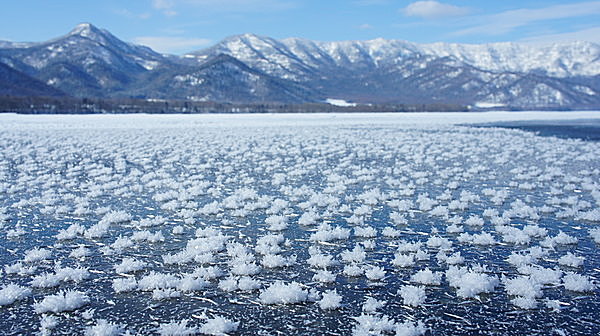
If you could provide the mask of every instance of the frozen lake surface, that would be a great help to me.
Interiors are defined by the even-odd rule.
[[[559,131],[561,125],[598,125],[600,112],[499,112],[493,113],[246,115],[123,115],[43,116],[0,114],[0,334],[179,335],[203,334],[306,335],[592,335],[600,333],[600,254],[600,142]],[[551,135],[517,129],[531,124],[557,127]],[[505,127],[471,127],[484,123]]]

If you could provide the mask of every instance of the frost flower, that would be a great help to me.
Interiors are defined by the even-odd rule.
[[[307,300],[308,296],[308,291],[303,289],[299,283],[293,282],[286,284],[282,281],[277,281],[263,291],[261,293],[259,297],[260,302],[264,304],[293,304],[303,302]]]
[[[25,298],[31,294],[31,289],[14,284],[10,284],[3,286],[0,290],[0,306],[10,305],[16,301],[21,300]]]
[[[223,335],[229,333],[234,332],[238,329],[239,322],[233,322],[223,317],[218,316],[207,320],[205,324],[202,325],[199,330],[201,333],[209,335]]]
[[[426,296],[425,289],[423,286],[403,285],[398,292],[403,298],[403,304],[416,307],[424,303]]]
[[[71,290],[62,291],[55,295],[51,295],[47,296],[40,302],[34,304],[34,309],[36,313],[40,314],[48,312],[58,313],[66,311],[72,311],[77,309],[89,303],[89,297],[83,293]]]
[[[318,303],[321,309],[326,310],[331,310],[339,308],[341,305],[342,296],[338,294],[336,290],[334,288],[333,290],[329,290],[323,293],[322,298]]]

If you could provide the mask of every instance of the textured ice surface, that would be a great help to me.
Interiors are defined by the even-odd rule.
[[[598,118],[598,113],[561,113],[249,115],[158,116],[32,116],[0,115],[0,328],[2,334],[161,334],[165,335],[214,334],[449,335],[590,335],[600,333],[599,306],[600,142],[541,136],[516,129],[476,128],[455,124],[514,120]]]

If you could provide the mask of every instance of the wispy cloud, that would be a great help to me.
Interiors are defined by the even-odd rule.
[[[297,7],[297,4],[291,0],[153,0],[153,8],[162,12],[167,15],[177,15],[179,7],[189,7],[201,9],[210,12],[233,12],[237,13],[242,12],[260,12],[285,10]]]
[[[155,9],[166,9],[170,8],[174,6],[175,2],[174,0],[153,0],[152,3],[152,4]]]
[[[464,16],[470,13],[470,9],[466,7],[461,7],[436,1],[427,0],[425,1],[417,1],[400,10],[404,15],[409,16],[420,17],[426,19],[434,19],[448,17]]]
[[[546,34],[537,36],[533,36],[521,39],[520,42],[545,43],[563,42],[574,41],[585,41],[592,42],[600,44],[600,27],[594,27],[575,31],[562,33],[550,34]]]
[[[126,9],[118,9],[120,10],[115,10],[115,13],[119,15],[127,18],[136,19],[141,19],[145,20],[150,18],[152,16],[151,14],[147,12],[141,13],[135,13],[130,11]]]
[[[518,28],[544,21],[580,17],[600,14],[600,1],[593,1],[589,2],[584,2],[562,5],[555,5],[543,8],[533,9],[523,9],[511,10],[495,14],[482,16],[477,19],[474,26],[454,32],[453,35],[458,36],[481,34],[486,35],[502,35],[513,31]]]
[[[373,29],[373,26],[367,23],[365,23],[360,25],[357,27],[361,30],[368,30]]]
[[[364,6],[381,5],[386,4],[390,2],[390,0],[354,0],[353,3],[360,6]]]
[[[154,9],[161,11],[164,15],[169,16],[173,16],[177,15],[177,12],[172,8],[176,5],[175,0],[153,0],[152,4]]]
[[[198,38],[172,37],[158,36],[145,36],[134,38],[135,43],[147,46],[158,52],[165,53],[170,53],[177,54],[192,51],[206,46],[212,42],[208,39]]]

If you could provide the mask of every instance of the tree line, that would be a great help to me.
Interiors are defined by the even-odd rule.
[[[374,104],[350,106],[339,106],[323,103],[307,103],[297,104],[275,103],[244,103],[200,102],[196,101],[120,98],[84,98],[62,97],[34,97],[0,96],[0,112],[10,112],[28,114],[90,114],[141,113],[161,114],[176,113],[187,113],[191,114],[204,113],[302,113],[355,112],[449,112],[469,111],[469,107],[461,105],[440,103],[434,104]]]

